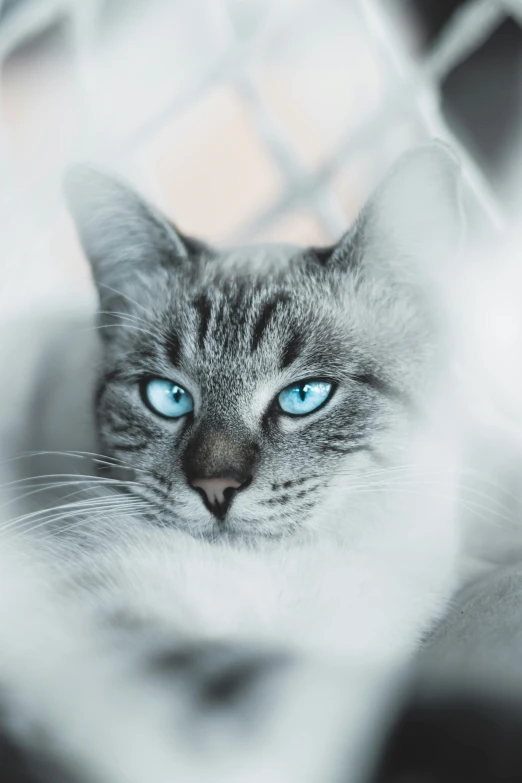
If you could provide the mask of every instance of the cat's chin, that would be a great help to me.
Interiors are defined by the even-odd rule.
[[[252,545],[257,541],[278,541],[295,535],[295,528],[270,525],[257,520],[253,520],[235,515],[228,516],[223,520],[217,520],[209,514],[209,517],[202,518],[195,520],[189,525],[176,525],[177,528],[197,539],[204,539],[210,541],[228,542],[235,545],[245,543]]]

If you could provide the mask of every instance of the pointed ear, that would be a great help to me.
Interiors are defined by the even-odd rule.
[[[114,177],[86,166],[76,166],[67,173],[64,183],[66,199],[83,249],[91,265],[94,279],[98,287],[101,299],[112,289],[123,291],[128,287],[134,288],[155,268],[172,264],[188,257],[189,249],[183,237],[157,210],[142,199],[125,183]]]
[[[435,141],[414,148],[399,159],[363,209],[354,229],[341,240],[332,257],[332,262],[342,262],[347,256],[353,258],[354,251],[358,259],[370,266],[377,264],[379,269],[412,267],[412,262],[429,274],[450,265],[460,250],[464,229],[464,221],[460,195],[461,173],[459,161],[449,147],[441,142]]]

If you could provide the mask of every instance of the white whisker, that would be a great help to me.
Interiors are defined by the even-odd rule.
[[[153,314],[145,307],[120,290],[110,286],[104,283],[100,283],[100,286],[122,297],[143,311],[147,315],[149,319],[153,321],[155,320]]]

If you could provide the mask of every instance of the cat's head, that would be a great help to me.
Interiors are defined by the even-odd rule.
[[[184,235],[122,182],[87,168],[73,169],[66,182],[67,197],[100,295],[99,323],[105,358],[95,399],[100,441],[104,453],[133,471],[130,491],[141,498],[160,524],[177,526],[196,535],[232,534],[278,536],[331,523],[333,487],[357,483],[358,478],[380,467],[400,463],[403,445],[414,419],[422,415],[427,390],[440,379],[445,359],[438,294],[438,272],[451,264],[460,239],[459,168],[451,152],[438,142],[417,148],[400,160],[367,204],[353,229],[333,247],[318,249],[273,245],[217,250]]]

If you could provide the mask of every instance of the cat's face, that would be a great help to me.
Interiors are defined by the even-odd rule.
[[[331,525],[336,503],[347,504],[340,487],[357,485],[371,471],[400,462],[403,442],[422,407],[427,387],[435,381],[443,363],[438,318],[426,265],[450,254],[458,232],[456,169],[452,157],[439,147],[423,147],[399,165],[363,213],[356,229],[334,248],[317,250],[277,246],[255,247],[219,252],[185,238],[127,188],[94,172],[78,171],[69,181],[73,210],[100,291],[104,365],[96,397],[100,441],[104,452],[116,462],[112,475],[134,480],[126,489],[145,500],[155,521],[200,535],[283,536],[301,529]],[[426,181],[431,198],[413,204],[410,216],[397,209],[397,199]]]

